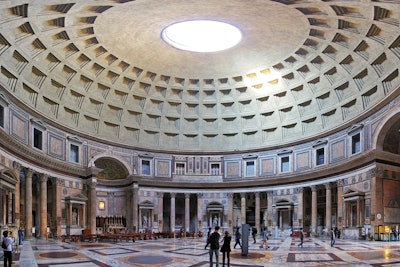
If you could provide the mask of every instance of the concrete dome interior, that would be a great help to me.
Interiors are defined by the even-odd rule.
[[[303,227],[309,235],[318,236],[324,227],[338,227],[345,238],[384,240],[391,236],[381,235],[379,226],[400,227],[400,207],[398,197],[400,190],[400,0],[346,1],[324,0],[256,0],[252,1],[234,0],[124,0],[28,1],[0,1],[0,215],[0,224],[11,229],[24,228],[28,237],[35,228],[37,237],[44,239],[48,231],[55,237],[76,235],[89,237],[112,233],[141,234],[146,231],[168,235],[183,231],[198,235],[215,226],[230,230],[246,223],[258,229],[269,228],[277,237],[288,236],[291,229]],[[160,36],[167,25],[196,19],[220,21],[238,27],[243,37],[237,45],[222,51],[206,53],[185,51],[168,45]]]
[[[147,0],[143,1],[75,1],[55,4],[44,1],[25,3],[25,1],[1,2],[2,27],[0,31],[1,57],[1,81],[8,93],[27,108],[56,127],[61,127],[77,134],[107,142],[141,148],[213,152],[255,149],[309,139],[345,126],[375,111],[376,107],[390,97],[399,84],[399,16],[398,3],[387,1],[370,2],[316,1],[259,1],[249,4],[239,0],[205,1],[200,5],[193,1],[176,0],[172,1]],[[184,51],[168,46],[160,37],[163,28],[173,23],[193,19],[214,19],[234,25],[242,31],[243,39],[238,45],[228,50],[210,54]]]

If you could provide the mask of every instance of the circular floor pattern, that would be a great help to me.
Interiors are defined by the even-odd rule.
[[[55,252],[41,253],[40,256],[46,258],[69,258],[77,256],[79,254],[72,252],[62,252],[59,251]]]
[[[150,256],[141,256],[131,257],[127,260],[132,263],[145,264],[151,265],[154,264],[162,264],[167,263],[172,261],[172,258],[161,256],[157,256],[154,255]]]

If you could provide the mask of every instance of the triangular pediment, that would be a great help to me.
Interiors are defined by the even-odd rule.
[[[314,142],[312,146],[314,147],[319,146],[326,145],[328,141],[326,140],[316,140],[318,141]]]
[[[66,197],[66,200],[81,201],[83,201],[84,202],[88,200],[86,196],[81,193],[76,193],[78,194],[71,195]]]
[[[147,200],[142,202],[141,202],[139,206],[142,207],[154,207],[154,204],[151,202]]]
[[[348,134],[351,134],[361,130],[363,128],[363,124],[354,124],[356,125],[352,125],[348,130]]]

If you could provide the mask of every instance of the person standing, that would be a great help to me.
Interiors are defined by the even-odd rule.
[[[205,248],[206,250],[209,244],[210,244],[210,240],[211,230],[213,228],[209,227],[207,234],[206,245],[205,244]]]
[[[8,231],[4,231],[3,233],[3,237],[2,246],[4,254],[4,267],[11,267],[12,263],[12,249],[13,239],[9,236],[9,232]],[[8,262],[8,266],[7,264]]]
[[[232,240],[230,233],[227,231],[225,231],[225,234],[223,240],[223,244],[221,248],[221,252],[223,253],[223,262],[222,266],[224,267],[225,265],[225,256],[227,259],[227,266],[230,267],[230,258],[231,246],[230,248],[231,238]]]
[[[303,247],[304,237],[303,228],[300,228],[299,236],[300,238],[300,245],[299,243],[298,247]]]
[[[256,241],[257,229],[258,228],[254,227],[252,229],[252,235],[254,243],[255,245]]]
[[[23,238],[24,236],[23,231],[21,226],[18,231],[18,245],[21,246],[23,245]]]
[[[262,231],[261,235],[262,237],[262,245],[259,247],[262,248],[265,246],[266,249],[269,248],[268,243],[268,233],[266,229],[264,228]]]
[[[210,239],[209,243],[210,243],[209,257],[210,261],[210,267],[213,267],[213,254],[215,254],[216,262],[216,266],[218,267],[219,265],[219,248],[220,236],[219,231],[220,227],[219,226],[215,226],[215,228],[214,232],[210,235]]]
[[[238,246],[239,244],[240,248],[242,248],[241,241],[240,243],[241,238],[241,234],[239,230],[239,228],[238,226],[235,234],[235,242],[234,247],[235,249],[237,244]]]
[[[336,240],[334,228],[332,227],[330,232],[331,240],[331,247],[333,247],[335,243],[335,238]]]

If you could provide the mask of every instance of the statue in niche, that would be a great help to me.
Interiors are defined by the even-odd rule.
[[[142,226],[144,227],[148,227],[148,219],[146,215],[143,215],[142,218]]]
[[[218,225],[218,218],[216,214],[213,219],[213,225],[214,227]]]
[[[72,212],[72,225],[78,225],[78,212],[76,208],[74,208]]]

